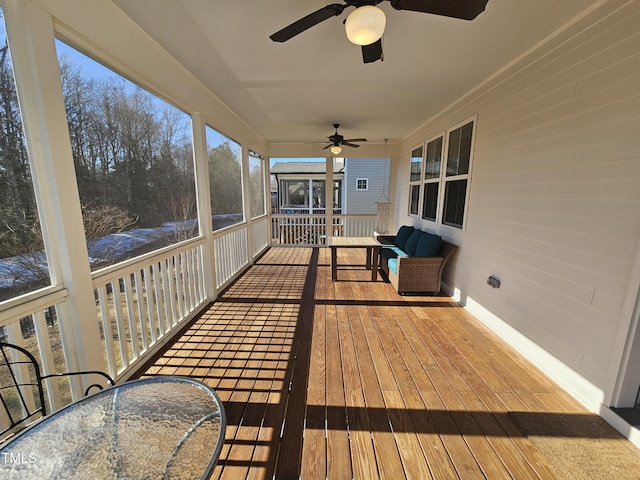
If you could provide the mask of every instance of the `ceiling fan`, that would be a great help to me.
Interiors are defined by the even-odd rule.
[[[344,4],[330,4],[292,23],[270,36],[274,42],[284,42],[312,27],[334,16],[338,16],[348,7],[355,7],[344,22],[348,39],[353,43],[361,46],[364,63],[370,63],[383,59],[382,44],[382,37],[386,23],[386,18],[384,12],[376,6],[383,1],[389,1],[394,9],[420,12],[468,20],[472,20],[484,11],[488,0],[344,0]]]
[[[327,137],[329,139],[328,144],[323,149],[331,148],[331,152],[335,155],[341,154],[342,150],[341,146],[346,146],[354,148],[361,146],[353,142],[365,142],[368,140],[366,138],[344,139],[344,137],[338,133],[338,129],[340,125],[336,123],[332,125],[335,129],[335,133]]]

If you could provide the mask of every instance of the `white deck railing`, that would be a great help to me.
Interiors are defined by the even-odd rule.
[[[68,298],[68,293],[66,289],[59,287],[48,287],[37,292],[18,297],[5,303],[0,311],[2,319],[1,332],[2,340],[25,348],[31,352],[38,360],[44,375],[59,372],[65,372],[69,371],[62,353],[62,343],[59,319],[62,317],[60,307]],[[58,381],[50,379],[45,381],[46,389],[46,396],[45,401],[50,407],[58,408],[71,399],[68,383],[61,391],[60,384],[66,380]],[[0,425],[3,429],[8,426],[7,419],[0,417]],[[33,406],[36,402],[35,397],[27,397]],[[30,391],[25,393],[34,393]]]
[[[252,244],[253,245],[252,252],[254,258],[270,245],[269,225],[270,223],[269,217],[265,216],[253,221],[251,226]]]
[[[271,232],[272,244],[287,245],[326,245],[326,238],[329,233],[326,227],[326,215],[283,214],[272,214]],[[334,236],[366,237],[372,236],[378,222],[377,215],[334,215],[330,234]]]
[[[215,261],[216,285],[217,289],[221,288],[227,284],[241,269],[249,263],[247,243],[247,229],[245,224],[244,226],[231,227],[222,235],[215,236],[213,241]]]
[[[107,363],[107,372],[114,378],[120,376],[147,352],[178,326],[184,320],[200,309],[206,301],[203,267],[203,250],[204,240],[198,239],[174,246],[95,272],[93,278],[105,356]]]

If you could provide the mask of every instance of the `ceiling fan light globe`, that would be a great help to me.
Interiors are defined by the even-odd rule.
[[[337,155],[341,153],[342,152],[342,148],[339,146],[332,146],[330,149],[330,150],[333,155]]]
[[[366,5],[357,8],[349,14],[345,22],[345,28],[347,37],[349,41],[357,45],[364,46],[374,43],[380,39],[383,35],[386,23],[386,17],[383,11],[378,7],[371,5]]]

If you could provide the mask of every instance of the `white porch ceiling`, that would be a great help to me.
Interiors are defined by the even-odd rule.
[[[387,26],[384,38],[384,61],[363,65],[360,49],[346,39],[342,22],[351,9],[316,26],[285,43],[273,43],[268,36],[290,23],[336,0],[263,0],[259,1],[207,0],[111,0],[117,5],[269,143],[292,143],[324,141],[333,131],[332,123],[341,123],[340,131],[346,138],[363,137],[379,142],[386,138],[393,142],[401,140],[474,87],[580,14],[603,0],[489,0],[485,12],[471,22],[421,13],[394,10],[387,1],[380,5],[387,15]]]

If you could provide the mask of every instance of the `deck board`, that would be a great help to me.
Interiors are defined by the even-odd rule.
[[[228,423],[225,441],[213,479],[380,479],[510,479],[551,479],[558,478],[550,462],[517,427],[509,412],[589,415],[571,397],[478,322],[451,298],[444,296],[400,296],[381,279],[374,283],[364,265],[364,249],[339,249],[339,281],[332,282],[329,248],[272,248],[214,302],[142,375],[184,375],[199,379],[216,389],[224,404]]]

